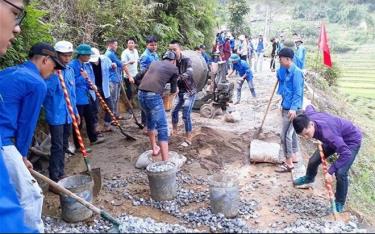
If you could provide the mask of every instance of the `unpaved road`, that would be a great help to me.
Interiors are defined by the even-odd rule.
[[[235,172],[240,181],[241,199],[248,200],[253,200],[257,201],[256,217],[244,217],[248,225],[258,230],[282,230],[302,216],[311,219],[321,218],[315,216],[325,212],[316,212],[317,207],[313,207],[317,201],[321,206],[329,207],[320,172],[313,189],[299,190],[293,187],[290,173],[274,173],[275,165],[263,163],[259,164],[249,164],[249,145],[254,133],[254,128],[259,126],[262,118],[275,81],[274,73],[269,72],[255,73],[254,83],[257,94],[257,99],[252,98],[246,84],[243,85],[243,95],[242,102],[234,107],[241,115],[241,121],[234,123],[225,122],[222,115],[212,119],[201,118],[198,113],[193,113],[193,144],[185,148],[180,146],[182,139],[182,123],[180,123],[180,135],[171,138],[170,149],[185,156],[189,159],[182,169],[181,174],[192,178],[205,180],[210,175],[220,172]],[[91,154],[93,167],[100,167],[105,185],[99,197],[93,203],[117,215],[125,213],[139,217],[150,217],[158,221],[175,224],[182,223],[181,219],[159,209],[141,205],[134,205],[133,201],[127,198],[124,194],[130,194],[134,197],[146,199],[150,198],[147,178],[144,171],[134,168],[135,161],[140,154],[149,149],[148,140],[131,120],[123,122],[127,132],[137,138],[137,142],[127,142],[117,131],[105,134],[107,141],[101,145],[92,146],[93,152]],[[263,129],[268,141],[279,143],[280,111],[276,100],[280,98],[276,95]],[[60,217],[59,196],[47,192],[43,215],[54,217]],[[66,167],[66,174],[70,175],[85,170],[81,155],[77,154],[68,160]],[[201,202],[191,203],[183,207],[183,213],[209,207],[209,202]],[[197,192],[207,191],[207,184],[183,183],[182,188],[191,189]],[[285,198],[293,200],[304,209],[303,214],[287,207],[283,202]],[[202,225],[199,230],[208,231],[209,227]],[[305,163],[308,158],[308,154],[303,152]]]

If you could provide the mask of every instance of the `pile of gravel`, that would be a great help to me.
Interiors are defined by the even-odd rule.
[[[148,217],[144,219],[124,214],[117,219],[121,222],[119,229],[121,233],[179,233],[200,232],[197,230],[189,229],[180,225],[174,224],[169,224],[157,222],[155,220]],[[45,225],[45,233],[97,233],[110,232],[113,225],[107,221],[94,219],[92,222],[67,223],[60,219],[53,218],[47,217],[43,218]]]
[[[306,196],[298,194],[294,194],[286,196],[280,196],[278,206],[280,206],[287,211],[288,215],[293,213],[298,214],[302,217],[321,217],[329,215],[331,213],[330,209],[330,205],[328,200],[322,200],[321,198],[310,195]]]
[[[176,168],[176,165],[174,163],[167,161],[165,162],[159,162],[153,163],[147,166],[146,170],[150,172],[156,173],[161,172],[166,172],[172,170]]]

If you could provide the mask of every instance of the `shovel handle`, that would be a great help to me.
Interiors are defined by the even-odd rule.
[[[68,109],[69,112],[72,119],[74,130],[77,136],[78,141],[80,148],[80,150],[84,158],[86,159],[88,154],[84,145],[83,140],[81,135],[76,117],[74,113],[72,105],[70,99],[67,89],[61,70],[58,70],[57,72],[60,83],[63,90],[65,99]]]
[[[105,219],[118,226],[121,225],[119,224],[121,223],[108,213],[102,210],[90,203],[85,200],[67,189],[61,186],[47,177],[36,171],[32,169],[30,169],[30,173],[35,177],[40,179],[45,182],[50,186],[51,186],[58,191],[59,191],[60,194],[64,194],[74,199],[80,203],[87,208],[91,210],[95,213],[99,215],[104,219]]]
[[[261,129],[262,129],[267,115],[269,110],[270,106],[272,100],[278,84],[278,82],[279,84],[278,79],[275,84],[270,98],[268,102],[267,108],[263,118],[262,121],[260,128]]]
[[[133,110],[133,107],[130,101],[127,96],[125,88],[123,84],[123,82],[119,83],[121,84],[121,88],[123,93],[124,93],[124,99],[125,101],[128,105],[132,115],[134,119],[137,126],[141,129],[142,129],[145,127],[141,124],[140,124]]]

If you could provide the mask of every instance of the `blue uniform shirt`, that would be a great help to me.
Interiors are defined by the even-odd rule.
[[[253,79],[253,75],[251,70],[249,66],[246,61],[242,60],[238,61],[240,62],[234,63],[233,64],[233,68],[237,73],[238,71],[239,76],[242,77],[246,74],[246,80],[251,80]]]
[[[264,44],[263,39],[262,41],[258,41],[256,52],[259,53],[263,53],[264,51]]]
[[[293,63],[289,69],[285,69],[280,68],[278,72],[279,85],[279,89],[278,93],[282,96],[282,102],[281,104],[283,109],[288,110],[297,110],[302,108],[303,101],[304,83],[304,79],[303,72]],[[283,74],[285,71],[285,75]]]
[[[108,49],[105,53],[105,57],[106,55],[111,61],[111,62],[116,64],[116,68],[111,68],[110,73],[110,81],[116,83],[120,83],[122,78],[122,71],[123,65],[121,61],[116,54],[115,51],[111,50]]]
[[[41,107],[45,97],[47,89],[46,85],[37,68],[32,62],[28,61],[20,65],[8,68],[0,72],[0,94],[1,98],[0,107],[0,131],[4,145],[15,145],[22,156],[26,157],[30,146],[39,115]]]
[[[306,48],[302,45],[300,45],[297,49],[295,53],[295,57],[294,55],[296,66],[301,69],[304,69],[305,65],[306,52]]]
[[[140,58],[140,71],[144,71],[144,70],[148,69],[148,68],[153,61],[158,61],[159,59],[159,57],[156,52],[151,52],[147,47],[146,49],[143,53]]]
[[[82,77],[80,72],[81,68],[85,70],[88,74],[91,81],[95,84],[95,78],[92,67],[90,63],[82,63],[77,59],[73,59],[69,65],[74,71],[75,76],[76,94],[76,105],[85,105],[89,104],[89,94],[93,98],[91,99],[96,100],[95,92],[92,90],[90,90],[90,87],[87,81]]]
[[[57,125],[70,124],[72,123],[72,119],[65,100],[64,92],[61,85],[57,74],[52,74],[48,80],[46,80],[47,88],[47,94],[43,104],[45,110],[46,116],[46,120],[49,125]],[[75,115],[79,115],[76,106],[75,81],[74,70],[70,67],[66,65],[66,69],[63,69],[62,72],[69,96]]]

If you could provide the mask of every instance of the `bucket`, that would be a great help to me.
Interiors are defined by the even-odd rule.
[[[58,182],[59,185],[69,190],[85,200],[91,203],[93,199],[93,190],[94,184],[90,176],[84,175],[74,175],[76,176],[71,176],[63,179]],[[91,217],[93,213],[92,211],[84,206],[74,199],[66,195],[60,194],[60,199],[62,211],[62,219],[68,222],[78,222],[83,221]]]
[[[168,161],[160,161],[162,162],[157,162],[150,164],[146,167],[146,172],[148,176],[150,191],[152,199],[158,201],[173,200],[177,195],[177,178],[176,180],[177,167],[175,163]]]
[[[165,110],[166,111],[170,111],[172,109],[173,105],[173,103],[175,95],[167,95],[163,96],[163,102]]]
[[[238,181],[229,175],[213,175],[208,178],[210,190],[210,205],[212,213],[216,214],[221,213],[227,218],[232,218],[237,216],[239,210],[240,200],[238,184]]]

